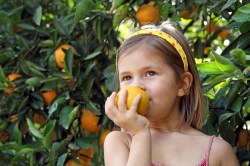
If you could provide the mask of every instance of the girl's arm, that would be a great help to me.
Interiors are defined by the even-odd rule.
[[[116,93],[112,93],[110,97],[107,100],[105,104],[105,111],[108,117],[117,125],[126,130],[126,132],[115,131],[109,134],[105,140],[104,148],[105,164],[107,166],[118,166],[116,165],[123,166],[151,166],[151,138],[149,126],[149,122],[144,116],[138,115],[136,111],[141,97],[137,96],[134,100],[130,109],[131,110],[127,110],[125,102],[126,100],[127,93],[125,90],[120,97],[120,100],[118,104],[118,109],[115,104]]]
[[[239,163],[237,158],[230,144],[223,140],[219,138],[216,138],[215,144],[217,145],[215,146],[214,147],[214,157],[216,157],[220,164],[218,165],[223,166],[239,166]]]
[[[132,137],[125,133],[118,131],[114,131],[107,136],[105,140],[104,148],[104,152],[105,166],[118,166],[116,165],[123,166],[151,166],[152,161],[151,160],[151,144],[149,128],[148,130],[142,131]]]

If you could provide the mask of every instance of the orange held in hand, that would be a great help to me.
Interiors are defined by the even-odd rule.
[[[138,107],[138,111],[137,109],[138,114],[143,115],[145,115],[148,110],[149,104],[149,97],[145,91],[138,87],[132,86],[127,86],[123,89],[126,89],[128,91],[126,104],[127,108],[127,109],[131,109],[130,108],[135,97],[139,94],[141,95],[141,99],[139,104]],[[118,105],[119,99],[122,92],[122,90],[120,90],[117,95],[117,96],[115,103],[117,107]]]
[[[140,6],[136,14],[136,18],[140,25],[150,24],[151,22],[151,24],[155,24],[160,21],[160,18],[161,20],[159,9],[160,11],[160,6],[155,3],[154,1],[151,1],[147,4],[143,4],[145,5]]]

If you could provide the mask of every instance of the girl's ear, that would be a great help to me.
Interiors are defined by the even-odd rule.
[[[190,88],[192,84],[193,80],[193,76],[190,72],[186,72],[182,74],[181,79],[180,85],[177,93],[177,96],[181,96],[188,95],[190,92]]]

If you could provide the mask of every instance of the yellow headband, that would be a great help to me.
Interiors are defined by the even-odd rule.
[[[152,29],[154,30],[144,29],[142,30],[140,30],[132,34],[129,38],[133,36],[143,34],[154,35],[159,37],[163,39],[169,43],[176,49],[180,56],[182,60],[184,67],[184,69],[187,73],[188,69],[188,64],[185,52],[184,51],[180,44],[176,41],[173,37],[166,33],[158,30]],[[117,66],[119,64],[116,64],[116,68]],[[117,61],[116,63],[118,63]]]

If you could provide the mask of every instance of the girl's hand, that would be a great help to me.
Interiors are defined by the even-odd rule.
[[[141,97],[140,95],[136,96],[132,104],[130,109],[128,110],[126,105],[127,91],[128,90],[123,90],[119,100],[118,107],[115,105],[115,101],[117,94],[118,93],[114,92],[107,98],[105,105],[105,111],[107,115],[115,124],[124,129],[128,132],[133,136],[149,127],[149,123],[148,119],[143,116],[142,116],[137,113],[137,110]]]

